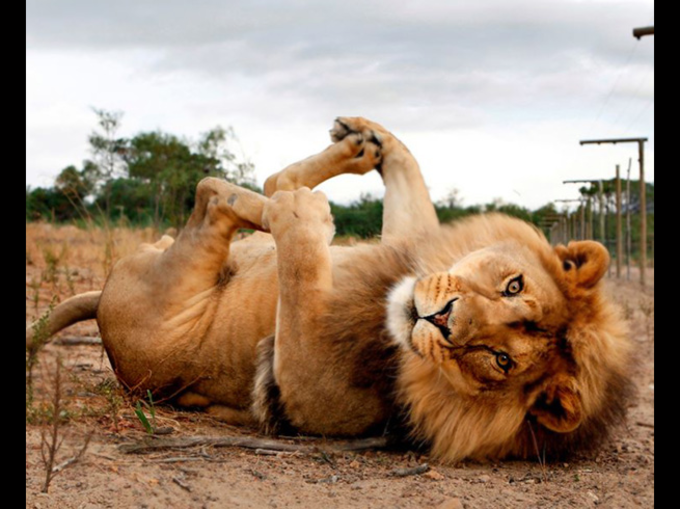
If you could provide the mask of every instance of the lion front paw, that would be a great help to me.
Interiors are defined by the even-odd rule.
[[[322,192],[312,192],[308,187],[303,187],[294,191],[276,191],[268,201],[264,208],[262,215],[263,226],[272,233],[275,239],[287,234],[292,231],[306,232],[312,235],[317,231],[327,238],[329,243],[334,233],[334,226],[330,210],[330,206],[326,197]]]

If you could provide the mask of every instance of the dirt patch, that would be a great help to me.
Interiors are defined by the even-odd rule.
[[[652,269],[648,288],[641,292],[635,273],[631,282],[610,280],[606,283],[627,316],[637,349],[636,381],[638,393],[629,410],[627,425],[617,430],[612,439],[593,455],[568,458],[567,462],[511,461],[488,463],[466,462],[446,466],[413,451],[389,451],[335,452],[337,442],[299,437],[284,442],[301,446],[302,451],[270,451],[208,445],[135,454],[122,453],[121,446],[151,439],[134,411],[134,404],[117,387],[111,369],[100,345],[60,345],[54,342],[44,348],[34,371],[34,411],[26,426],[26,508],[68,508],[305,507],[419,507],[466,508],[489,507],[651,507],[654,503],[654,293]],[[72,293],[101,288],[107,267],[139,242],[151,240],[149,231],[123,230],[107,234],[29,225],[27,229],[26,322],[47,308],[54,294],[63,300]],[[46,472],[41,456],[41,438],[49,418],[47,407],[57,357],[61,357],[64,368],[64,424],[60,430],[64,439],[55,463],[62,463],[77,455],[89,434],[92,440],[80,460],[64,468],[52,481],[47,494],[41,493]],[[200,413],[181,411],[155,404],[155,426],[172,432],[166,438],[259,436],[254,430],[229,426]],[[97,337],[96,324],[87,321],[61,333],[58,338]],[[143,407],[148,417],[151,409]]]

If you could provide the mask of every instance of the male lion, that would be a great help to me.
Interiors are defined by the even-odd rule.
[[[479,216],[441,227],[416,161],[404,145],[380,125],[361,118],[339,118],[330,132],[333,144],[320,153],[288,167],[266,180],[264,196],[217,179],[207,178],[198,184],[195,209],[176,241],[167,235],[117,262],[102,291],[75,296],[55,308],[50,321],[51,334],[78,320],[96,317],[105,349],[117,376],[126,387],[165,397],[182,407],[199,407],[232,423],[258,423],[270,433],[289,428],[305,433],[346,436],[393,431],[430,446],[432,455],[448,462],[468,458],[532,457],[538,447],[552,456],[599,444],[612,425],[623,418],[632,386],[629,375],[629,344],[622,319],[604,297],[601,281],[610,260],[606,249],[596,242],[582,241],[552,248],[537,229],[519,220],[499,215]],[[344,173],[363,174],[377,168],[386,186],[381,244],[329,248],[334,229],[326,196],[309,190],[327,179]],[[259,230],[247,239],[231,242],[240,227]],[[27,346],[31,344],[31,327],[27,328]]]

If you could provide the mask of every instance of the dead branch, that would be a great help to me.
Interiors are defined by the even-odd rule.
[[[80,460],[84,454],[89,444],[93,434],[92,430],[87,436],[84,443],[76,455],[68,459],[57,465],[55,465],[57,454],[61,447],[64,438],[61,432],[61,428],[63,424],[63,418],[62,413],[64,409],[63,392],[62,368],[63,368],[61,356],[57,356],[56,365],[54,375],[52,382],[50,403],[51,417],[51,423],[46,423],[41,431],[41,454],[42,460],[45,470],[45,480],[42,489],[42,493],[47,493],[52,479],[60,472],[64,469]]]
[[[41,430],[41,454],[42,460],[45,470],[45,480],[42,489],[42,493],[47,493],[51,482],[55,474],[55,467],[56,455],[61,445],[63,439],[60,435],[60,431],[62,406],[62,378],[61,374],[62,362],[61,357],[57,357],[52,388],[51,400],[52,420],[51,426],[47,425]]]
[[[100,337],[80,336],[66,336],[57,339],[52,343],[63,346],[90,345],[101,345],[102,341]]]
[[[123,444],[118,448],[122,452],[128,454],[135,454],[168,449],[180,449],[204,446],[221,447],[235,447],[276,451],[308,453],[316,452],[320,449],[317,445],[297,444],[284,442],[275,439],[248,437],[191,437],[185,438],[146,440],[130,444]],[[382,448],[388,445],[388,438],[380,437],[369,438],[333,443],[324,442],[324,446],[328,445],[327,449],[331,451],[342,452]]]
[[[257,455],[272,456],[276,456],[281,453],[279,451],[268,449],[255,449],[255,454]]]
[[[191,487],[178,477],[173,477],[172,480],[174,482],[183,489],[187,491],[187,492],[191,492]]]
[[[390,443],[387,437],[370,437],[366,438],[346,441],[335,444],[334,449],[340,451],[346,452],[373,449],[382,449],[388,447]]]
[[[86,437],[85,441],[80,449],[76,455],[66,460],[60,464],[53,468],[53,474],[57,473],[70,465],[74,464],[81,460],[86,451],[88,447],[94,431],[90,431]]]
[[[148,461],[155,463],[175,463],[195,461],[214,461],[212,458],[204,456],[188,456],[184,457],[175,457],[152,459]]]

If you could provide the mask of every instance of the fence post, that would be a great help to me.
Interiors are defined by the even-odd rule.
[[[618,164],[616,166],[616,178],[615,182],[616,194],[616,276],[619,280],[621,276],[621,263],[623,256],[622,236],[621,197],[620,168]]]

